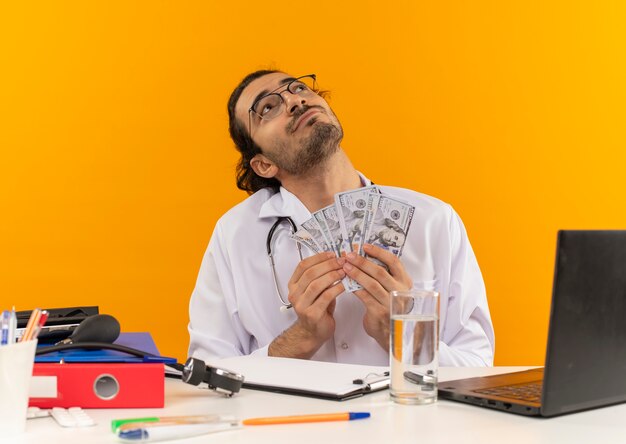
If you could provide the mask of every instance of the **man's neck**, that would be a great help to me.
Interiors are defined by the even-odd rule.
[[[339,149],[336,153],[323,164],[305,176],[288,176],[281,179],[282,186],[296,196],[306,207],[311,213],[334,203],[334,196],[336,193],[358,188],[362,186],[360,177],[343,150]]]

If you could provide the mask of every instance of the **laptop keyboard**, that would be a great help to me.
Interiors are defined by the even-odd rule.
[[[539,403],[541,399],[542,385],[542,381],[534,381],[527,383],[494,387],[474,390],[474,392],[494,396],[509,398],[523,401]]]

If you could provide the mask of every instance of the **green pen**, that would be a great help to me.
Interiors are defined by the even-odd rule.
[[[223,420],[223,417],[219,415],[199,415],[197,416],[181,416],[159,417],[150,417],[134,418],[116,419],[111,421],[111,429],[115,434],[122,425],[130,423],[136,424],[145,423],[153,423],[157,422],[161,424],[169,423],[174,424],[196,424],[210,423]]]
[[[111,430],[115,433],[120,426],[127,423],[134,423],[153,422],[157,422],[161,419],[158,417],[146,417],[142,418],[135,418],[119,419],[115,419],[111,421]]]

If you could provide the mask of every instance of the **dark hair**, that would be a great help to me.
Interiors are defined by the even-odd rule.
[[[256,174],[250,166],[250,162],[254,156],[262,152],[260,147],[252,140],[244,123],[237,119],[235,113],[235,107],[240,97],[242,92],[252,81],[266,75],[281,71],[273,70],[258,70],[246,76],[232,92],[228,101],[229,127],[230,136],[234,142],[237,149],[242,155],[236,167],[236,182],[239,189],[246,191],[251,194],[263,188],[269,187],[277,191],[281,183],[276,178],[264,178]]]

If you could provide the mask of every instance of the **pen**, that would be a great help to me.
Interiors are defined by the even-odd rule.
[[[243,420],[242,425],[263,425],[282,424],[305,423],[317,422],[338,421],[346,421],[369,418],[371,414],[368,412],[347,412],[343,413],[321,414],[306,415],[286,416],[251,418]]]
[[[48,315],[48,311],[44,310],[41,313],[36,325],[31,336],[32,341],[33,340],[37,339],[38,336],[46,321],[47,321]]]
[[[10,318],[9,329],[8,344],[13,344],[16,342],[17,326],[17,318],[15,310],[15,306],[13,306],[11,311]]]
[[[0,345],[5,345],[9,344],[9,340],[10,322],[11,314],[8,310],[2,311],[1,326],[1,332]]]
[[[41,309],[35,308],[31,313],[27,325],[21,338],[20,337],[20,342],[22,342],[30,340],[32,336],[35,327],[38,323],[39,318],[41,315]]]
[[[332,421],[346,421],[367,418],[371,417],[369,412],[347,412],[341,413],[321,414],[256,418],[250,418],[240,422],[232,416],[222,415],[163,417],[148,417],[113,420],[111,424],[112,429],[119,439],[124,442],[150,442],[173,439],[178,439],[237,428],[243,425],[259,425],[305,423]]]
[[[166,423],[171,424],[185,424],[208,423],[213,423],[226,420],[230,421],[235,419],[231,416],[217,415],[199,415],[195,416],[180,416],[158,417],[148,417],[136,418],[116,419],[111,421],[111,428],[114,433],[125,424],[141,425],[147,423],[157,423],[162,424]]]
[[[226,416],[212,415],[210,421],[198,422],[193,421],[201,421],[201,417],[193,417],[137,418],[151,420],[156,419],[156,421],[140,422],[139,423],[129,422],[122,424],[117,427],[116,432],[118,439],[124,442],[132,443],[137,442],[152,442],[166,440],[185,438],[210,433],[234,429],[240,427],[240,423],[233,416]],[[189,420],[190,418],[192,422],[183,422]]]

